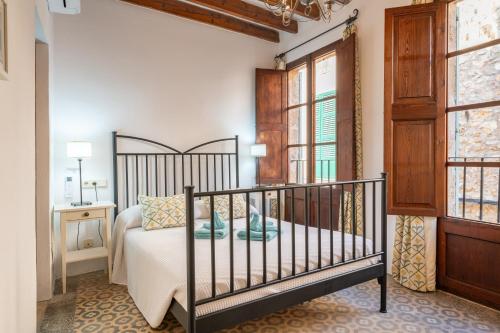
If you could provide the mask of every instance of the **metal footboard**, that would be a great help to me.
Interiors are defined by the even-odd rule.
[[[382,174],[381,178],[317,184],[293,185],[264,188],[240,189],[195,193],[194,186],[185,186],[186,205],[187,301],[186,313],[178,317],[189,333],[210,332],[267,313],[373,279],[377,278],[381,286],[381,297],[380,312],[386,312],[387,229],[386,210],[386,175]],[[281,293],[202,316],[196,316],[196,308],[201,305],[341,266],[365,260],[374,257],[381,257],[378,263],[304,285]],[[194,222],[195,198],[210,197],[210,236],[211,293],[209,297],[196,300],[195,249],[195,237]],[[229,240],[230,244],[229,263],[229,291],[218,294],[216,290],[217,273],[216,268],[216,260],[228,260],[215,257],[214,199],[217,196],[229,196]],[[252,260],[250,233],[250,201],[253,199],[261,202],[262,228],[262,273],[262,283],[251,284]],[[266,195],[274,191],[277,209],[275,218],[278,230],[277,239],[278,272],[276,279],[268,280],[267,265],[266,219],[269,218],[266,205]],[[303,217],[305,252],[305,269],[299,272],[296,268],[296,240],[295,230],[299,220],[296,213],[296,197],[299,192],[303,197]],[[283,205],[287,211],[291,226],[291,251],[292,268],[290,274],[282,274],[282,243]],[[246,240],[234,240],[234,195],[243,195],[246,202]],[[234,247],[236,242],[246,242],[246,286],[237,289],[235,285],[235,264]],[[341,260],[335,260],[333,232],[341,233]],[[317,228],[317,250],[311,251],[309,247],[311,226]],[[322,243],[326,240],[329,244],[329,261],[322,265]],[[346,259],[346,237],[352,237],[352,256]],[[360,255],[356,255],[356,240],[362,238],[362,250]],[[317,267],[311,267],[308,260],[317,255]],[[323,238],[321,230],[328,230],[329,234],[328,240]],[[371,240],[371,250],[367,249],[367,239]]]

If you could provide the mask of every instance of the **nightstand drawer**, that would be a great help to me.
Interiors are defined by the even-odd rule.
[[[65,220],[69,220],[69,221],[73,220],[92,219],[104,218],[106,215],[106,209],[88,209],[90,210],[85,210],[70,212],[65,212],[64,215]]]

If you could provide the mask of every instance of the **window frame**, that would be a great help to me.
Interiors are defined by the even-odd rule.
[[[316,168],[316,147],[326,145],[335,147],[335,166],[338,171],[338,150],[337,144],[338,140],[318,143],[315,142],[314,135],[316,128],[315,107],[316,103],[324,102],[334,100],[337,107],[338,86],[334,95],[314,100],[315,86],[314,87],[315,78],[315,68],[314,63],[316,59],[323,57],[329,54],[335,53],[338,45],[344,40],[340,39],[319,49],[301,57],[291,62],[287,63],[286,67],[287,77],[289,72],[301,66],[305,65],[306,69],[306,82],[307,86],[306,93],[306,102],[293,105],[288,105],[289,97],[287,94],[287,115],[289,110],[304,107],[306,108],[306,127],[307,131],[305,144],[288,144],[286,149],[297,148],[305,148],[307,158],[306,162],[307,170],[306,183],[316,183],[316,176],[315,172]],[[287,160],[287,179],[290,183],[290,160]],[[336,173],[335,178],[338,178]],[[287,133],[289,128],[287,126]],[[298,177],[297,174],[296,181]]]
[[[448,149],[449,146],[447,141],[446,148],[446,158],[445,173],[448,180],[446,187],[446,216],[453,219],[466,220],[481,223],[497,224],[500,223],[500,200],[500,189],[497,200],[497,223],[483,220],[483,192],[484,182],[483,173],[485,168],[499,168],[500,173],[500,161],[486,161],[491,158],[482,156],[478,157],[464,157],[450,156]],[[467,168],[480,168],[480,181],[479,218],[476,220],[466,216],[466,182]],[[449,172],[451,168],[463,168],[463,172],[464,184],[462,188],[462,206],[460,210],[456,215],[462,215],[458,216],[450,215],[450,208],[449,204],[450,188]],[[486,108],[500,106],[500,99],[493,100],[476,103],[460,104],[449,106],[449,100],[448,96],[449,90],[449,83],[447,80],[446,89],[447,96],[446,101],[446,139],[448,142],[448,123],[449,119],[448,114],[455,112],[466,111],[474,112]],[[447,31],[447,50],[446,57],[447,69],[449,60],[457,57],[500,44],[500,38],[480,43],[466,48],[450,50],[449,39],[450,31]],[[457,2],[452,0],[447,3],[448,9],[450,13],[450,6]],[[453,18],[449,15],[447,25],[449,27],[449,20]]]

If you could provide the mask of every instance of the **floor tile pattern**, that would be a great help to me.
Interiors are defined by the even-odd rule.
[[[500,312],[479,305],[443,292],[423,293],[411,291],[395,283],[389,277],[388,300],[388,313],[384,314],[378,312],[379,304],[379,287],[376,281],[370,281],[306,303],[244,323],[236,327],[222,331],[228,333],[296,333],[315,332],[319,333],[338,332],[424,332],[431,333],[450,332],[461,333],[484,332],[500,332]],[[129,295],[125,286],[107,284],[107,277],[101,271],[69,278],[69,291],[65,296],[59,295],[50,301],[39,303],[39,332],[79,332],[83,333],[98,332],[110,333],[115,332],[129,333],[144,332],[185,332],[172,315],[167,315],[160,328],[154,329],[149,327]]]

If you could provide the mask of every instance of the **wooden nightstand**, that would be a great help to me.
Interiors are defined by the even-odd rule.
[[[111,209],[115,207],[115,203],[105,201],[86,206],[74,207],[70,205],[56,205],[53,212],[58,212],[60,216],[61,256],[62,256],[62,283],[63,294],[66,293],[66,265],[70,263],[99,258],[108,257],[108,276],[111,283],[112,265],[111,234],[111,218],[112,214]],[[103,228],[104,229],[103,240],[104,246],[72,251],[67,251],[66,243],[67,231],[67,223],[73,223],[95,221],[100,220],[104,223]]]

